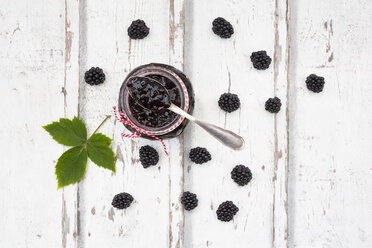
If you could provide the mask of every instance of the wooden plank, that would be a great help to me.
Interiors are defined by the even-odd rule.
[[[78,111],[79,99],[79,76],[80,72],[79,49],[79,38],[80,34],[79,29],[80,24],[79,5],[79,0],[65,0],[65,11],[64,15],[65,21],[65,54],[64,77],[64,85],[62,90],[64,97],[64,115],[68,118],[72,118],[79,115]],[[79,223],[78,208],[78,184],[62,189],[62,219],[61,223],[62,237],[62,248],[73,247],[77,248],[78,246]]]
[[[169,238],[169,242],[168,244],[170,248],[180,248],[184,247],[184,211],[181,203],[180,202],[180,195],[182,194],[184,186],[184,136],[183,133],[180,137],[167,141],[170,149],[169,170]],[[185,23],[185,4],[184,0],[169,0],[169,36],[170,40],[169,45],[169,64],[183,71],[184,67],[184,45]]]
[[[275,30],[274,65],[274,95],[280,98],[282,103],[280,114],[275,115],[274,120],[274,175],[273,179],[274,183],[273,208],[273,247],[288,247],[288,179],[289,157],[288,153],[289,137],[289,110],[288,108],[289,94],[289,25],[290,13],[288,0],[275,0],[275,18],[274,22]]]
[[[159,142],[144,140],[132,140],[120,136],[120,132],[127,132],[122,125],[112,118],[100,130],[113,137],[113,148],[117,155],[117,170],[116,174],[105,171],[89,162],[86,176],[80,187],[80,212],[81,226],[80,247],[101,247],[105,246],[120,247],[182,247],[183,211],[179,204],[179,198],[182,188],[183,149],[182,138],[166,142],[170,153],[170,157],[166,157]],[[165,0],[155,2],[150,0],[132,1],[101,1],[91,0],[83,3],[82,12],[84,18],[82,25],[82,38],[85,42],[82,46],[81,75],[92,66],[99,66],[106,72],[106,82],[100,86],[92,87],[86,84],[81,84],[80,95],[80,112],[90,131],[94,129],[106,115],[112,113],[112,106],[116,106],[120,87],[126,75],[137,66],[153,62],[172,64],[181,69],[183,54],[182,19],[179,15],[182,10],[183,1],[170,2]],[[160,156],[159,166],[144,169],[140,163],[138,151],[141,146],[149,144],[156,148]],[[143,19],[151,29],[148,37],[142,40],[130,40],[127,34],[127,29],[131,22],[137,19]],[[131,207],[124,211],[111,208],[111,200],[114,195],[123,191],[131,193],[136,200]]]
[[[2,150],[1,154],[3,167],[0,176],[0,194],[5,200],[0,202],[1,222],[0,247],[75,247],[77,226],[76,215],[76,191],[73,187],[65,191],[56,191],[57,185],[54,173],[54,165],[64,149],[50,138],[50,136],[40,127],[64,116],[71,117],[77,114],[78,62],[78,11],[76,2],[63,2],[55,3],[52,9],[48,1],[39,0],[27,3],[16,1],[2,1],[0,5],[0,18],[2,22],[0,33],[0,54],[2,80],[1,87],[1,96],[7,103],[0,106],[3,116],[0,146]]]
[[[273,215],[283,213],[284,206],[278,203],[286,197],[278,195],[274,201],[273,195],[282,193],[278,187],[282,186],[284,173],[285,157],[284,151],[286,140],[282,140],[286,134],[286,83],[281,81],[285,75],[285,53],[277,54],[285,51],[285,37],[282,19],[275,21],[276,6],[275,1],[233,1],[219,0],[213,2],[213,7],[207,1],[194,1],[187,7],[186,14],[185,71],[190,77],[196,93],[195,116],[225,127],[242,135],[246,141],[245,149],[238,152],[230,150],[217,142],[198,127],[190,126],[185,135],[185,153],[191,148],[198,146],[206,147],[212,153],[212,161],[207,164],[195,165],[189,159],[185,159],[185,190],[191,190],[199,196],[199,207],[193,211],[185,213],[185,247],[271,247],[275,244],[279,244],[280,232],[285,231],[278,225],[283,222]],[[211,28],[213,19],[220,15],[232,23],[236,32],[231,39],[224,40],[213,34]],[[241,109],[228,115],[219,109],[217,102],[220,95],[226,92],[238,93],[241,101]],[[233,222],[223,223],[216,219],[216,210],[221,202],[231,199],[240,209]],[[249,185],[240,187],[232,181],[230,173],[234,166],[240,164],[245,164],[253,171],[253,179]],[[273,63],[267,71],[259,71],[254,69],[250,60],[251,52],[265,49],[273,59]],[[266,100],[276,94],[284,98],[284,107],[277,117],[265,111],[264,106]],[[282,150],[283,157],[278,161],[273,156]],[[278,37],[274,34],[280,32]],[[279,179],[275,180],[275,174]]]
[[[371,152],[372,142],[372,114],[370,110],[372,90],[371,53],[372,48],[371,39],[372,2],[368,0],[348,1],[291,1],[292,7],[291,77],[290,120],[291,133],[290,140],[290,185],[291,185],[289,210],[290,214],[290,247],[372,247],[372,241],[372,198],[370,192],[372,185],[372,156]],[[325,77],[326,84],[323,93],[315,94],[307,90],[305,83],[306,77],[312,73]]]

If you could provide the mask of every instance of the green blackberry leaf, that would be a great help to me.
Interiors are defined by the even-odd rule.
[[[68,150],[61,155],[56,165],[56,170],[55,172],[57,177],[58,183],[58,189],[65,186],[76,183],[82,179],[84,175],[86,167],[87,159],[87,149],[82,146],[77,146]]]
[[[76,117],[71,120],[63,118],[60,118],[59,122],[54,122],[50,124],[42,127],[53,137],[54,141],[55,140],[59,143],[66,146],[79,146],[83,145],[86,141],[87,137],[87,130],[84,123]]]
[[[101,167],[108,169],[114,172],[116,171],[115,164],[115,155],[110,146],[112,140],[106,136],[100,133],[95,133],[88,139],[87,146],[88,157],[96,164]]]
[[[88,157],[88,153],[90,159],[99,166],[109,169],[115,172],[115,155],[110,147],[111,139],[104,135],[96,132],[110,116],[106,116],[106,117],[94,132],[92,136],[87,141],[87,130],[84,123],[76,117],[71,120],[63,118],[60,118],[59,122],[55,122],[42,127],[59,143],[68,146],[74,146],[62,154],[58,160],[55,168],[55,172],[58,182],[58,189],[68,185],[73,184],[79,181],[83,178],[85,171]]]

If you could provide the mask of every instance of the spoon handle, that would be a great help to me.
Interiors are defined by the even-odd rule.
[[[170,110],[184,117],[197,124],[214,137],[222,143],[227,146],[235,150],[237,150],[241,149],[244,145],[244,139],[240,136],[231,131],[224,129],[213,124],[212,124],[198,120],[194,117],[190,115],[172,103],[168,110]]]

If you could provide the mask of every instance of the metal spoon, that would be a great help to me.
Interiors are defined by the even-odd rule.
[[[134,77],[130,79],[127,85],[129,93],[134,100],[140,105],[144,108],[157,112],[162,110],[167,109],[186,118],[191,121],[195,123],[201,127],[210,134],[222,143],[227,146],[235,150],[240,150],[244,145],[244,139],[240,136],[231,131],[224,129],[213,124],[201,121],[192,116],[171,102],[169,94],[166,88],[160,84],[157,80],[145,77]]]

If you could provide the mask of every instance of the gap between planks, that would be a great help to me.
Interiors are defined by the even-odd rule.
[[[64,85],[62,89],[64,105],[64,118],[71,118],[79,115],[79,89],[80,79],[79,71],[80,67],[79,62],[79,51],[80,43],[79,34],[80,26],[79,0],[64,0],[65,7],[64,11],[65,19],[65,48],[64,77]],[[79,195],[78,184],[62,189],[61,238],[61,242],[62,248],[78,248],[79,226]]]
[[[290,84],[289,79],[289,65],[290,35],[289,31],[290,19],[290,9],[289,0],[275,0],[275,18],[274,22],[275,32],[274,59],[274,95],[279,97],[282,102],[282,114],[275,114],[274,121],[274,171],[273,184],[274,188],[273,203],[273,232],[273,240],[272,247],[288,247],[288,181],[289,159],[289,91]],[[283,119],[283,110],[285,111]]]
[[[184,190],[184,135],[182,134],[175,140],[168,143],[172,143],[177,142],[178,154],[172,154],[172,156],[177,156],[179,161],[176,161],[179,166],[177,166],[171,162],[171,156],[169,159],[169,231],[169,248],[180,248],[184,247],[184,212],[183,208],[180,204],[180,195]],[[185,25],[185,0],[169,0],[169,64],[182,71],[184,68],[184,47]]]

